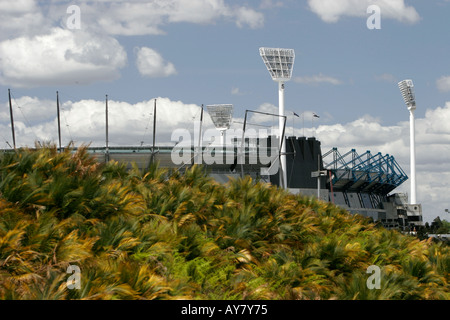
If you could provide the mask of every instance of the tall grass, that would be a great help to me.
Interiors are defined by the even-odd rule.
[[[46,147],[36,150],[21,150],[0,156],[0,299],[449,299],[450,256],[448,247],[379,228],[362,217],[311,197],[295,196],[270,185],[253,181],[249,178],[231,180],[227,185],[218,184],[206,175],[202,168],[194,166],[183,173],[175,173],[153,166],[146,171],[136,169],[126,170],[124,165],[114,162],[101,165],[89,156],[85,148],[58,153],[55,147]],[[371,264],[381,268],[381,289],[369,289],[366,283],[369,276],[366,271]],[[69,289],[67,267],[74,264],[80,268],[81,289]]]

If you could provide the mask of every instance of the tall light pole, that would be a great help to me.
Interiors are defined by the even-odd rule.
[[[268,48],[263,47],[259,49],[262,58],[273,80],[278,83],[279,101],[279,129],[281,150],[280,159],[280,187],[287,188],[286,154],[285,139],[284,135],[282,133],[284,128],[285,122],[284,118],[285,114],[284,100],[285,82],[291,79],[295,58],[295,53],[293,49]]]
[[[414,90],[414,86],[413,81],[408,79],[409,80],[404,80],[398,83],[400,90],[406,105],[410,113],[410,163],[411,187],[410,204],[417,204],[416,193],[416,164],[415,141],[415,117],[414,113],[416,109],[416,104]]]

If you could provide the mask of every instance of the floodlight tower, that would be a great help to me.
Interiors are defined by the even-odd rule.
[[[221,105],[208,105],[207,108],[211,118],[216,128],[221,134],[221,146],[225,146],[225,132],[231,127],[233,109],[233,105],[229,104],[223,104]]]
[[[286,156],[286,149],[284,141],[283,129],[285,124],[284,121],[283,116],[285,116],[284,105],[284,96],[285,82],[291,79],[295,58],[295,53],[293,49],[268,48],[264,47],[259,49],[262,58],[273,80],[278,83],[279,91],[279,128],[281,149],[280,162],[280,186],[286,188],[287,188]]]
[[[406,105],[410,113],[410,150],[411,182],[411,189],[410,204],[417,204],[416,193],[416,164],[415,141],[415,118],[414,113],[416,109],[416,104],[414,90],[414,86],[413,81],[408,79],[409,80],[404,80],[398,83],[400,90]]]

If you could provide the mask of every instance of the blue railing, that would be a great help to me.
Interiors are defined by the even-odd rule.
[[[359,182],[363,181],[367,185],[375,182],[381,185],[388,185],[394,188],[399,186],[409,178],[392,155],[383,155],[379,153],[372,155],[370,151],[366,151],[364,154],[360,155],[353,149],[343,155],[335,147],[323,155],[324,167],[333,173],[332,184],[337,184],[341,181],[346,180],[349,185],[354,185]]]

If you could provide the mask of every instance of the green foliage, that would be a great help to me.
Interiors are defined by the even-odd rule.
[[[253,181],[249,178],[231,180],[227,185],[220,185],[208,177],[201,167],[194,166],[183,173],[169,171],[154,165],[142,172],[135,166],[129,171],[124,165],[112,161],[102,166],[89,156],[85,148],[58,153],[54,146],[35,150],[20,150],[0,156],[0,299],[323,299],[450,299],[449,280],[450,260],[449,247],[444,244],[418,239],[378,227],[362,217],[311,197],[295,196],[268,184]],[[382,269],[381,289],[369,289],[366,284],[369,275],[366,271],[373,264]],[[81,271],[81,289],[68,289],[68,265],[77,265]]]

